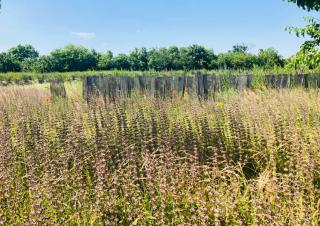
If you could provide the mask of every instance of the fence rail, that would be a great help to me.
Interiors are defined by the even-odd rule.
[[[130,97],[135,94],[152,96],[158,98],[182,98],[186,96],[191,96],[206,100],[210,98],[214,98],[218,92],[226,91],[231,89],[236,90],[242,90],[254,87],[258,83],[268,88],[275,89],[301,87],[308,89],[315,88],[320,88],[320,74],[311,74],[307,75],[265,75],[260,77],[251,75],[205,75],[183,76],[174,76],[170,77],[166,76],[160,77],[139,76],[135,77],[129,76],[88,76],[84,78],[83,85],[83,92],[88,101],[93,97],[102,96],[106,101],[113,102],[117,99],[123,97]],[[66,97],[66,91],[62,80],[52,80],[50,86],[52,96],[57,97]]]

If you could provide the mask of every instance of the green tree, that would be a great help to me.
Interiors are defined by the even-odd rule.
[[[148,56],[148,65],[149,69],[152,69],[158,71],[165,70],[169,70],[170,68],[170,57],[167,49],[165,48],[164,48],[157,49],[153,49],[149,51]]]
[[[8,54],[12,56],[15,59],[20,62],[21,62],[27,59],[33,59],[39,57],[39,55],[38,51],[36,51],[34,47],[30,45],[19,45],[16,47],[12,47],[14,48],[9,49]]]
[[[218,55],[218,60],[217,58],[216,64],[219,69],[252,69],[254,65],[258,65],[258,57],[254,55],[247,52],[248,48],[247,46],[242,44],[233,46],[232,50],[222,54]]]
[[[19,61],[16,60],[18,59],[13,58],[12,55],[11,55],[7,53],[0,53],[0,72],[17,72],[21,71],[21,66]]]
[[[291,59],[291,64],[289,65],[294,65],[296,69],[299,68],[301,69],[305,67],[313,69],[314,68],[320,67],[320,22],[317,18],[303,18],[308,24],[307,26],[302,28],[294,27],[288,27],[287,29],[290,33],[294,32],[297,37],[309,37],[310,39],[304,42],[301,46],[300,50],[297,54],[296,57]],[[293,2],[298,4],[298,6],[308,10],[313,10],[320,11],[320,0],[288,0],[289,2]]]
[[[40,57],[35,59],[25,60],[22,64],[22,70],[25,71],[29,71],[41,73],[52,72],[56,71],[55,68],[56,67],[52,56],[40,56]]]
[[[217,61],[218,57],[212,50],[209,50],[208,52],[209,56],[209,60],[210,62],[207,69],[212,69],[210,70],[218,69]]]
[[[308,40],[303,43],[299,52],[297,55],[297,61],[303,64],[307,64],[309,68],[315,68],[320,66],[320,52],[319,48],[320,44],[320,21],[314,18],[305,18],[306,22],[310,23],[306,27],[302,28],[295,28],[293,29],[297,36],[300,37],[308,37],[312,40]]]
[[[62,49],[58,49],[53,51],[50,55],[52,60],[53,66],[53,70],[62,72],[67,71],[79,71],[92,70],[96,69],[98,64],[99,58],[95,51],[89,50],[81,46],[68,45]]]
[[[208,69],[211,62],[210,55],[213,53],[209,53],[209,52],[205,47],[198,45],[193,45],[188,47],[180,49],[181,59],[184,69],[190,70],[195,69]]]
[[[117,55],[117,56],[113,58],[112,62],[113,66],[114,69],[121,70],[130,70],[130,65],[131,67],[128,56],[124,54],[121,54]]]
[[[37,58],[33,59],[28,59],[24,60],[21,64],[21,70],[24,72],[35,72],[34,66],[35,66],[37,59]]]
[[[237,44],[233,46],[233,52],[236,53],[246,53],[248,50],[249,49],[247,45],[245,44]]]
[[[181,60],[181,56],[179,48],[175,46],[172,46],[168,48],[167,52],[169,60],[168,70],[179,70],[183,69]]]
[[[131,67],[132,70],[140,71],[144,71],[148,69],[148,53],[147,49],[143,47],[143,48],[140,49],[136,48],[133,51],[129,53],[129,60]]]
[[[300,7],[304,9],[311,10],[320,10],[320,1],[318,0],[288,0],[286,1],[291,2],[296,4]]]
[[[269,48],[264,50],[262,49],[260,49],[258,56],[258,65],[263,68],[266,69],[271,69],[275,67],[283,67],[285,63],[285,61],[281,55],[279,55],[278,51],[273,48]]]
[[[99,60],[98,65],[98,69],[103,70],[111,70],[113,67],[113,53],[111,51],[107,51]]]

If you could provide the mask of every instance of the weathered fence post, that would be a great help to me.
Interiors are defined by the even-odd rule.
[[[57,80],[52,80],[50,83],[50,89],[51,95],[53,99],[64,98],[65,98],[67,97],[66,90],[64,85],[64,81],[59,79],[55,79]]]

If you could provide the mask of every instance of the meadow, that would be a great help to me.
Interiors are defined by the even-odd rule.
[[[0,1],[1,33],[0,58],[0,226],[81,226],[157,226],[320,226],[320,20],[316,18],[320,9],[320,0],[243,1],[201,1],[201,5],[190,1],[129,1],[124,4],[119,1]],[[286,1],[304,10],[306,14],[284,6]],[[281,29],[302,39],[295,41],[280,33]],[[230,48],[229,44],[238,39],[249,40],[249,45],[238,42]],[[304,15],[304,24],[296,18]],[[270,44],[279,47],[279,51],[273,47],[267,48]],[[38,49],[26,42],[38,45]]]
[[[0,73],[0,85],[21,84],[43,83],[48,82],[59,79],[60,80],[67,81],[82,80],[88,76],[108,76],[121,77],[125,76],[132,77],[137,77],[141,76],[146,77],[173,77],[184,76],[205,75],[209,75],[228,76],[226,75],[242,76],[251,75],[258,78],[263,77],[267,75],[287,75],[310,74],[320,74],[320,69],[305,69],[305,68],[301,71],[295,69],[279,67],[275,67],[271,69],[266,69],[255,67],[251,69],[236,69],[204,70],[206,69],[198,70],[172,70],[162,71],[148,70],[144,71],[124,70],[118,70],[94,71],[96,70],[65,72],[52,72],[48,73],[26,72],[12,72]]]
[[[192,97],[159,99],[146,95],[120,99],[110,104],[98,97],[86,101],[82,96],[80,83],[66,83],[67,99],[52,98],[48,84],[0,87],[0,225],[320,225],[320,100],[318,90],[297,88],[291,89],[264,89],[224,92],[212,99],[204,101]]]

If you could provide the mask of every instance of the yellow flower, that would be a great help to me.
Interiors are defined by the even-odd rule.
[[[216,102],[215,105],[216,103],[216,107],[223,107],[224,105],[224,103],[222,102]]]

